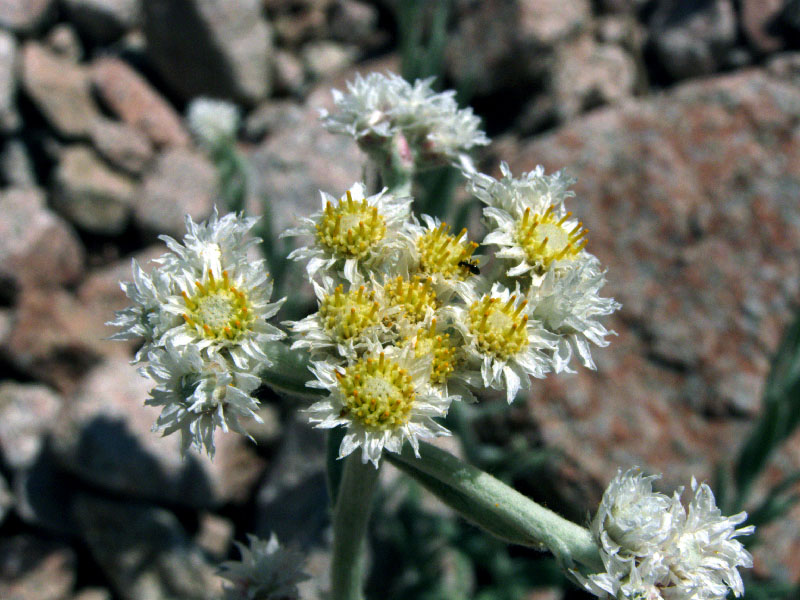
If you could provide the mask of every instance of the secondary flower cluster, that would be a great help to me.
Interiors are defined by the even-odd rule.
[[[186,222],[187,233],[182,244],[168,236],[162,236],[170,251],[155,261],[159,265],[148,274],[133,260],[133,281],[120,284],[134,306],[118,312],[115,320],[108,323],[122,329],[110,338],[144,340],[133,362],[150,362],[140,371],[156,383],[146,404],[163,407],[154,429],[167,434],[180,431],[182,453],[192,446],[214,455],[214,431],[218,427],[244,433],[239,421],[240,417],[260,418],[254,412],[258,404],[251,394],[260,384],[259,373],[271,363],[264,351],[265,344],[283,338],[285,333],[265,322],[277,312],[282,301],[270,303],[272,284],[268,279],[263,260],[249,260],[248,249],[259,240],[246,236],[257,220],[229,214],[219,219],[216,211],[207,223],[196,223],[187,215]]]
[[[601,598],[615,598],[619,600],[723,600],[731,589],[736,597],[743,595],[744,587],[737,567],[752,567],[752,558],[736,537],[750,534],[755,530],[752,526],[736,529],[746,518],[745,512],[729,517],[722,516],[709,486],[692,481],[691,488],[693,495],[686,508],[681,503],[682,488],[671,497],[652,491],[653,476],[643,476],[637,468],[617,474],[606,491],[590,529],[599,548],[606,572],[585,576],[575,575],[586,589]]]
[[[328,391],[327,397],[309,408],[310,420],[320,428],[348,427],[339,451],[342,457],[361,447],[362,460],[378,464],[383,449],[398,452],[407,439],[416,452],[419,438],[448,434],[433,418],[445,416],[453,400],[474,398],[470,388],[504,389],[508,402],[530,384],[530,376],[543,377],[549,372],[569,371],[573,357],[593,369],[589,343],[605,347],[608,331],[597,319],[616,310],[618,303],[598,295],[605,277],[597,259],[586,251],[586,230],[564,207],[570,181],[561,174],[548,176],[540,169],[514,180],[504,164],[502,181],[477,173],[466,173],[471,191],[486,204],[485,214],[492,229],[483,242],[502,248],[495,256],[502,267],[496,282],[481,274],[480,260],[466,230],[454,233],[448,225],[426,215],[411,215],[411,198],[394,196],[386,190],[370,196],[359,182],[338,199],[323,193],[320,210],[284,235],[307,235],[312,241],[289,256],[306,262],[306,270],[318,298],[318,311],[300,321],[287,323],[296,337],[292,347],[310,351],[315,379],[308,385]]]
[[[322,123],[330,132],[350,135],[356,139],[364,151],[371,155],[386,153],[386,147],[394,141],[401,143],[412,155],[417,168],[460,161],[471,148],[489,143],[488,137],[479,129],[480,119],[469,109],[458,109],[454,91],[436,93],[431,86],[433,79],[417,80],[413,85],[394,73],[371,73],[365,77],[358,76],[347,84],[348,94],[333,89],[336,112],[322,111]],[[402,136],[402,141],[396,140],[396,136]]]
[[[296,600],[300,597],[297,584],[310,578],[304,571],[304,557],[300,552],[281,547],[276,536],[272,534],[269,540],[264,540],[252,535],[248,535],[248,546],[235,542],[241,554],[239,561],[227,561],[221,565],[221,576],[233,584],[224,586],[224,600]]]

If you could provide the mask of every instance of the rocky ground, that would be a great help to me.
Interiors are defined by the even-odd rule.
[[[352,142],[326,133],[316,125],[318,110],[355,71],[399,69],[397,23],[392,0],[6,0],[0,3],[0,435],[0,598],[18,600],[148,600],[213,597],[221,584],[210,566],[232,554],[232,540],[272,531],[312,551],[312,569],[324,571],[324,485],[321,438],[293,416],[297,403],[264,395],[264,425],[251,427],[258,446],[236,436],[220,436],[214,463],[199,455],[180,461],[175,439],[150,434],[155,410],[142,405],[150,386],[129,363],[134,346],[104,339],[113,332],[103,324],[127,303],[117,281],[128,278],[131,256],[144,263],[163,252],[157,234],[181,235],[183,214],[208,215],[218,194],[215,167],[193,142],[182,115],[188,102],[198,95],[234,100],[244,111],[239,148],[250,159],[254,179],[248,206],[258,213],[268,198],[275,232],[316,207],[318,189],[338,194],[360,177],[362,159]],[[580,519],[592,509],[616,467],[638,464],[663,473],[668,486],[713,476],[716,465],[730,460],[757,415],[769,360],[800,298],[800,2],[793,0],[454,0],[443,59],[446,82],[468,94],[494,141],[478,158],[487,171],[506,159],[515,173],[543,164],[549,169],[565,168],[579,179],[572,208],[590,229],[590,248],[608,267],[608,292],[624,304],[611,321],[619,336],[596,354],[598,370],[541,381],[486,438],[515,427],[537,446],[553,451],[546,476],[521,477],[519,486]],[[800,579],[800,511],[770,530],[756,551],[756,576]],[[800,468],[800,437],[794,436],[770,464],[765,483]]]

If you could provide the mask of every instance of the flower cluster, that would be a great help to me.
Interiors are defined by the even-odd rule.
[[[219,218],[216,211],[206,223],[196,223],[188,216],[186,220],[187,233],[182,243],[162,235],[170,251],[155,261],[158,265],[148,274],[133,260],[133,281],[121,284],[133,306],[117,313],[116,319],[108,324],[121,328],[112,338],[144,340],[133,362],[150,361],[141,372],[156,383],[147,404],[163,407],[154,429],[167,434],[180,431],[182,452],[193,446],[214,455],[213,433],[217,427],[243,432],[239,417],[259,418],[254,412],[258,403],[251,395],[260,383],[258,372],[271,364],[264,350],[266,344],[284,337],[283,332],[266,322],[278,311],[281,302],[270,303],[272,284],[268,279],[263,260],[249,260],[248,249],[259,241],[247,235],[257,220],[229,214]]]
[[[300,597],[297,584],[310,578],[304,571],[304,558],[301,553],[281,547],[276,536],[272,534],[269,540],[264,540],[252,535],[248,536],[249,546],[236,542],[242,558],[238,561],[229,561],[221,564],[221,576],[234,585],[224,587],[224,600],[296,600]]]
[[[413,153],[417,167],[453,162],[457,162],[473,147],[487,144],[489,140],[479,128],[479,120],[470,109],[458,109],[454,91],[435,93],[431,86],[433,79],[418,80],[412,85],[396,74],[371,73],[366,77],[356,76],[355,80],[347,83],[348,93],[333,90],[336,112],[322,111],[322,123],[330,132],[346,134],[354,137],[368,154],[379,152],[397,136],[401,135],[407,148]]]
[[[745,591],[737,567],[752,567],[752,558],[736,537],[750,534],[755,530],[752,526],[736,529],[748,517],[744,512],[728,517],[722,516],[710,488],[693,480],[691,484],[692,497],[685,508],[681,503],[682,488],[671,497],[652,491],[653,476],[643,476],[637,468],[617,474],[607,489],[591,526],[592,534],[600,550],[606,572],[585,576],[574,574],[584,588],[601,598],[614,598],[621,600],[723,600],[731,590],[737,598]]]
[[[213,150],[222,144],[231,144],[235,138],[240,120],[239,110],[235,105],[225,101],[206,98],[197,98],[190,103],[187,110],[187,117],[190,130],[197,139],[201,146],[209,150]]]
[[[474,400],[474,388],[491,388],[504,391],[508,402],[530,384],[530,377],[545,377],[548,372],[570,371],[573,357],[593,369],[590,343],[605,347],[608,331],[598,319],[618,309],[616,301],[598,296],[605,277],[597,259],[586,251],[586,229],[563,207],[572,181],[561,174],[546,176],[541,168],[516,180],[503,164],[501,181],[471,170],[464,172],[470,191],[486,204],[485,217],[491,229],[482,243],[501,246],[494,259],[502,266],[495,281],[482,272],[481,259],[466,229],[456,232],[433,216],[411,214],[412,199],[387,190],[368,196],[362,183],[356,183],[338,199],[322,193],[322,208],[286,234],[310,237],[310,243],[294,251],[289,258],[304,261],[318,300],[318,311],[302,320],[288,323],[295,337],[292,348],[310,351],[315,379],[308,384],[325,391],[327,397],[309,408],[310,420],[320,428],[347,427],[339,455],[344,456],[361,447],[362,460],[377,465],[383,450],[398,452],[407,439],[416,452],[419,438],[449,434],[434,418],[445,416],[453,400]],[[401,130],[415,153],[427,144],[466,116],[457,112],[451,94],[433,95],[427,81],[411,85],[396,76],[372,75],[349,84],[350,95],[335,94],[338,113],[322,117],[327,128],[359,138],[390,137]],[[484,139],[470,120],[464,131],[470,141],[458,147],[458,153]]]

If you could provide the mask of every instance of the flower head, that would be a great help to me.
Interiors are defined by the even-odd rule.
[[[723,600],[731,589],[738,598],[744,591],[738,567],[752,567],[752,558],[736,537],[752,533],[753,527],[735,528],[747,518],[745,512],[725,518],[716,506],[713,494],[708,486],[692,481],[691,489],[694,495],[686,508],[680,503],[681,489],[671,497],[652,491],[653,476],[645,477],[637,468],[624,472],[620,471],[609,485],[590,529],[599,549],[606,571],[588,576],[572,573],[586,589],[601,598],[614,598],[621,600]]]
[[[225,588],[225,600],[299,600],[297,584],[310,578],[304,571],[304,556],[299,552],[281,547],[276,536],[273,533],[268,541],[248,534],[248,546],[235,542],[241,554],[240,560],[224,562],[221,566],[221,576],[234,584]]]
[[[146,360],[148,353],[154,348],[156,343],[167,330],[180,325],[180,318],[162,310],[173,290],[169,275],[157,267],[149,273],[145,272],[134,258],[132,262],[133,282],[120,282],[121,288],[132,303],[130,307],[116,312],[115,318],[106,325],[122,328],[119,332],[112,335],[109,339],[116,340],[127,340],[144,339],[144,344],[137,352],[133,362],[137,363]]]
[[[207,223],[196,224],[187,215],[187,233],[182,244],[167,236],[161,236],[172,252],[158,259],[171,281],[172,294],[168,296],[160,310],[181,318],[182,324],[165,332],[163,340],[180,347],[193,345],[210,358],[223,351],[240,368],[245,368],[251,360],[268,364],[269,360],[263,349],[266,343],[282,338],[285,334],[267,322],[279,309],[284,299],[274,303],[269,302],[273,284],[268,278],[264,260],[250,260],[246,250],[259,240],[245,238],[257,219],[246,219],[230,213],[219,219],[215,212]]]
[[[468,178],[468,190],[488,206],[501,209],[515,216],[521,216],[527,207],[534,213],[541,213],[551,206],[559,211],[567,198],[573,197],[574,193],[569,189],[576,181],[561,171],[546,176],[543,167],[538,165],[534,170],[514,178],[506,162],[501,162],[500,167],[502,178],[497,180],[490,176],[478,172],[465,174]]]
[[[599,293],[605,282],[605,274],[594,256],[588,255],[585,259],[575,263],[566,269],[548,271],[537,286],[532,286],[528,296],[532,306],[532,316],[540,321],[544,328],[559,337],[553,355],[554,372],[571,371],[569,365],[574,355],[585,367],[594,369],[595,365],[590,352],[590,342],[602,348],[609,344],[605,337],[615,332],[608,330],[597,318],[608,315],[619,309],[621,305],[612,298],[601,297]]]
[[[495,282],[490,292],[481,296],[471,292],[465,296],[467,307],[455,306],[451,307],[454,323],[463,336],[468,360],[478,364],[483,385],[490,388],[506,390],[508,403],[512,402],[520,388],[528,389],[530,385],[529,376],[542,377],[552,368],[548,353],[555,348],[557,339],[553,334],[543,329],[538,321],[531,319],[531,307],[518,288],[514,292]]]
[[[383,449],[397,453],[401,451],[403,443],[408,440],[418,456],[418,439],[450,434],[446,429],[434,421],[433,417],[445,417],[451,401],[451,397],[443,397],[430,387],[430,357],[417,358],[407,349],[373,345],[369,353],[343,367],[329,362],[314,362],[311,370],[317,378],[310,386],[328,390],[330,394],[326,399],[312,405],[308,410],[311,422],[322,428],[346,426],[348,430],[340,446],[340,458],[361,447],[363,463],[370,461],[377,467]]]
[[[240,119],[239,110],[234,104],[225,101],[206,98],[195,98],[189,105],[187,113],[189,128],[203,146],[212,150],[223,144],[231,143],[235,138]]]
[[[401,235],[405,242],[403,261],[407,270],[411,273],[419,273],[429,278],[439,291],[461,289],[474,283],[479,272],[480,259],[473,255],[479,244],[468,240],[466,229],[462,229],[457,235],[453,234],[447,224],[434,217],[423,215],[424,227],[415,218],[405,224]]]
[[[346,292],[344,284],[336,284],[332,278],[325,276],[321,284],[312,281],[318,302],[318,310],[300,321],[287,323],[297,338],[291,349],[306,348],[317,358],[322,354],[332,352],[342,358],[353,358],[363,351],[369,339],[384,338],[389,334],[385,329],[385,320],[395,311],[386,306],[384,288],[373,281],[369,282],[360,279],[354,284],[348,286]]]
[[[284,232],[283,236],[305,235],[313,237],[313,244],[295,250],[289,255],[290,259],[308,261],[306,266],[309,277],[313,278],[318,272],[341,277],[352,283],[391,257],[402,246],[396,234],[409,215],[411,198],[397,198],[383,191],[367,198],[362,184],[358,183],[353,186],[338,200],[321,191],[322,209],[308,218],[304,218],[300,227]]]
[[[260,418],[256,413],[258,401],[250,395],[260,384],[260,378],[248,370],[241,370],[218,355],[209,360],[203,357],[196,346],[178,348],[168,342],[164,347],[153,349],[149,355],[150,364],[143,369],[144,374],[152,379],[156,384],[146,405],[163,407],[153,429],[166,435],[176,432],[181,433],[181,453],[185,454],[190,447],[206,451],[212,459],[215,453],[214,434],[218,427],[226,432],[230,429],[247,436],[240,423],[239,418],[252,418],[259,422]]]
[[[365,78],[359,75],[347,85],[347,94],[333,89],[333,96],[336,109],[333,113],[322,112],[323,126],[331,132],[352,135],[367,153],[371,153],[386,144],[396,135],[402,135],[415,155],[419,166],[453,161],[475,146],[487,144],[489,140],[479,128],[480,121],[469,108],[459,110],[453,90],[437,94],[431,87],[433,79],[418,80],[412,85],[396,74],[369,73]]]

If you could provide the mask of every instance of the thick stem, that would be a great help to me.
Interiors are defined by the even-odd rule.
[[[363,600],[362,587],[364,564],[365,538],[374,491],[379,471],[371,463],[363,464],[357,452],[344,459],[345,463],[333,518],[333,530],[334,534],[331,573],[331,600]]]
[[[289,346],[279,341],[265,345],[264,350],[272,363],[260,374],[263,382],[275,390],[286,395],[299,397],[311,400],[319,399],[324,394],[322,390],[306,387],[306,382],[314,378],[309,370],[309,356],[307,351],[291,351]]]
[[[470,521],[506,541],[537,548],[547,547],[563,565],[570,568],[577,562],[594,570],[602,570],[599,551],[588,530],[543,507],[486,473],[433,446],[422,443],[420,447],[421,458],[416,458],[410,448],[406,447],[400,455],[386,453],[385,458],[416,479],[424,486]]]

